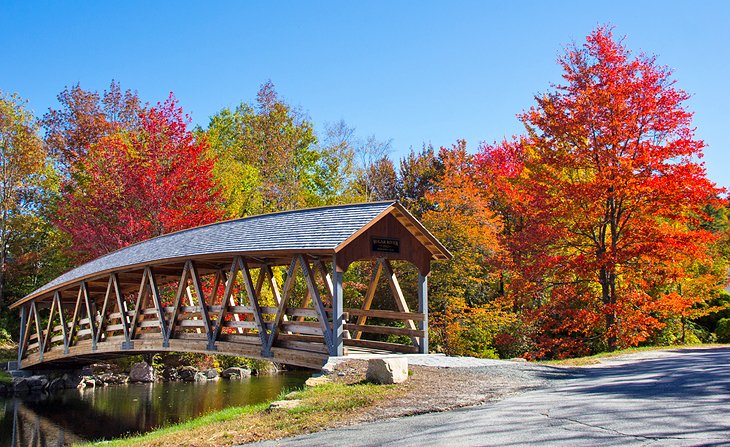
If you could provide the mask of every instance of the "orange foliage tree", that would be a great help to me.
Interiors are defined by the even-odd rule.
[[[526,318],[537,326],[534,338],[539,347],[533,355],[559,357],[637,344],[662,327],[667,312],[683,316],[702,301],[702,294],[679,300],[677,291],[667,286],[693,273],[668,267],[707,257],[707,251],[715,236],[702,227],[708,204],[717,204],[720,191],[707,179],[703,165],[698,162],[705,144],[694,137],[690,112],[683,107],[689,95],[676,87],[669,69],[658,65],[652,56],[635,56],[614,38],[610,29],[601,26],[588,36],[583,46],[572,45],[560,60],[565,84],[555,85],[553,91],[536,97],[537,104],[520,117],[529,132],[520,140],[482,148],[478,157],[482,174],[491,179],[490,186],[502,194],[497,209],[507,219],[510,231],[503,233],[512,258],[513,294]]]
[[[443,172],[425,195],[425,201],[429,206],[423,217],[424,224],[450,249],[454,257],[449,263],[433,265],[435,271],[430,284],[430,306],[433,313],[431,328],[434,334],[434,344],[449,354],[495,357],[494,338],[511,320],[511,314],[499,299],[499,277],[495,275],[493,264],[503,253],[499,240],[502,225],[500,219],[489,207],[489,197],[476,180],[474,156],[467,153],[465,141],[459,141],[452,149],[440,148],[439,157]]]

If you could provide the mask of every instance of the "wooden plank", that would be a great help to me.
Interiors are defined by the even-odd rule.
[[[255,321],[238,321],[233,320],[233,321],[224,321],[224,327],[234,328],[247,329],[259,329],[259,327]]]
[[[410,319],[416,321],[423,321],[424,317],[422,314],[409,312],[411,313],[382,310],[368,309],[368,310],[349,308],[344,310],[350,315],[357,316],[362,316],[385,319],[398,320]]]
[[[138,327],[143,328],[160,328],[161,330],[160,323],[158,320],[143,320],[139,322]]]
[[[345,329],[354,331],[390,335],[401,335],[415,337],[419,337],[423,335],[423,332],[416,329],[402,328],[383,326],[349,324],[345,324]]]
[[[111,332],[123,330],[125,327],[125,325],[123,324],[108,324],[106,327],[107,332]]]
[[[418,349],[410,345],[405,345],[385,342],[359,339],[345,339],[344,342],[346,346],[351,346],[397,352],[406,353],[418,353]]]
[[[316,309],[304,308],[291,308],[287,307],[286,310],[286,315],[294,316],[295,317],[302,318],[302,320],[297,321],[304,321],[303,318],[318,318],[319,315]]]
[[[281,338],[277,342],[277,346],[290,349],[294,349],[300,351],[315,352],[324,354],[328,354],[328,348],[323,344],[323,340],[320,336],[315,342],[307,342],[291,340],[286,340]]]
[[[231,314],[250,314],[254,312],[254,311],[253,307],[249,306],[232,305],[228,307],[228,313]]]
[[[322,328],[317,325],[310,325],[305,322],[282,322],[281,324],[282,328],[284,328],[288,331],[295,333],[311,335],[317,335],[324,336]]]
[[[205,323],[201,320],[181,320],[177,323],[179,327],[193,327],[200,328],[205,326]]]

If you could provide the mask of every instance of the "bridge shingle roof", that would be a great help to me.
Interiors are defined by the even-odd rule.
[[[210,224],[164,235],[122,248],[70,270],[41,287],[22,300],[42,294],[59,286],[98,273],[148,263],[165,259],[186,258],[211,254],[256,252],[319,251],[333,251],[351,236],[394,205],[393,201],[314,208],[260,215]]]

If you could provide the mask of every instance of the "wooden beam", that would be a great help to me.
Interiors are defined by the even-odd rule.
[[[36,302],[35,300],[31,302],[31,314],[35,322],[35,326],[38,343],[38,350],[40,354],[40,359],[42,362],[44,352],[43,337],[43,333],[41,327],[41,323],[37,306]]]
[[[410,313],[408,306],[396,276],[388,259],[384,259],[382,263],[385,270],[385,273],[388,279],[392,294],[399,312]],[[417,329],[413,320],[407,319],[403,321],[407,328],[413,330]],[[411,337],[415,347],[419,347],[421,341],[414,337]]]
[[[208,348],[212,349],[216,348],[214,344],[215,340],[207,305],[206,298],[202,286],[201,278],[198,273],[197,267],[194,261],[190,261],[190,271],[194,288],[200,304],[202,316],[206,333],[206,337],[208,341]],[[214,297],[217,292],[218,285],[220,281],[220,278],[217,272],[211,292],[211,297]]]
[[[65,320],[64,311],[61,300],[60,295],[57,291],[54,295],[54,301],[56,301],[59,315],[59,321],[61,328],[63,338],[64,346],[64,350],[68,345],[68,328],[67,324]]]
[[[382,258],[377,258],[374,264],[374,268],[362,306],[362,310],[369,310],[372,304],[381,274],[382,270]],[[356,323],[358,326],[366,324],[367,318],[367,314],[359,315]],[[360,340],[362,334],[358,330],[352,334],[352,338]]]
[[[177,318],[182,302],[183,294],[189,294],[188,279],[191,261],[188,261],[184,264],[173,306],[173,311],[171,316],[169,325],[168,338],[174,338],[174,334],[177,324]]]
[[[53,298],[50,313],[48,319],[47,327],[45,332],[43,344],[43,350],[46,351],[49,346],[49,342],[51,338],[51,335],[53,331],[53,321],[54,315],[56,311],[56,300]]]
[[[79,328],[77,327],[79,318],[79,313],[81,308],[81,304],[83,289],[84,282],[82,281],[79,286],[76,303],[73,314],[70,324],[68,336],[66,349],[67,351],[74,342],[74,336],[76,332]]]
[[[163,336],[163,347],[169,347],[169,333],[168,324],[165,318],[165,311],[162,306],[161,300],[157,283],[153,271],[151,267],[147,267],[148,271],[148,277],[150,290],[152,295],[154,305],[157,310],[157,313],[159,320],[160,329]]]
[[[133,317],[130,323],[130,339],[134,340],[137,334],[137,328],[139,323],[139,319],[142,314],[142,308],[146,301],[146,290],[149,285],[147,280],[148,270],[145,268],[140,284]]]
[[[228,306],[228,299],[231,295],[238,271],[239,265],[237,261],[239,257],[234,257],[226,283],[224,294],[221,301],[221,307],[214,327],[212,344],[209,349],[215,350],[215,341],[220,336],[223,326],[223,322]]]
[[[98,324],[97,331],[95,337],[95,345],[101,341],[101,337],[105,330],[105,321],[107,317],[106,313],[110,296],[113,290],[113,281],[111,275],[108,280],[107,287],[102,308],[100,315],[100,320]]]
[[[259,336],[261,340],[262,347],[268,347],[268,334],[264,325],[264,321],[259,302],[258,296],[255,291],[251,278],[248,266],[242,257],[238,257],[239,267],[242,273],[244,283],[251,307],[253,308],[253,312],[254,320],[258,328]],[[262,355],[267,357],[270,355],[270,351],[263,350]]]
[[[302,271],[309,289],[309,294],[318,313],[318,318],[326,344],[329,349],[331,355],[337,355],[335,346],[325,307],[322,301],[310,267],[304,256],[305,255],[298,255],[302,267]]]
[[[428,354],[429,350],[428,327],[428,277],[419,273],[418,278],[418,311],[424,317],[418,324],[418,328],[424,333],[420,340],[419,347],[419,352],[422,354]]]
[[[278,336],[280,328],[280,324],[282,323],[285,310],[293,286],[298,262],[298,257],[293,257],[289,268],[287,272],[287,276],[285,281],[281,299],[279,303],[275,318],[272,324],[272,328],[266,347],[265,351],[270,352]]]
[[[337,356],[344,356],[344,327],[345,319],[343,310],[344,308],[343,281],[343,272],[338,272],[336,268],[337,262],[333,258],[333,272],[334,282],[329,285],[332,292],[331,296],[332,310],[332,335],[334,347],[333,354]]]

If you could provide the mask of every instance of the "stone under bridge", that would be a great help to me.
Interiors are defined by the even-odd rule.
[[[168,234],[117,250],[65,273],[12,305],[20,313],[21,329],[18,358],[20,368],[33,369],[74,365],[132,354],[172,351],[235,355],[318,369],[332,356],[340,356],[357,351],[428,353],[428,301],[427,284],[431,261],[451,259],[448,250],[397,202],[381,202],[297,210],[237,219]],[[356,260],[361,271],[369,272],[370,281],[363,293],[345,294],[343,275]],[[416,280],[414,297],[404,293],[396,273],[395,264],[411,264],[409,277]],[[376,294],[389,289],[390,298],[378,300],[379,308],[372,307]],[[346,295],[357,297],[357,305],[349,305]]]

